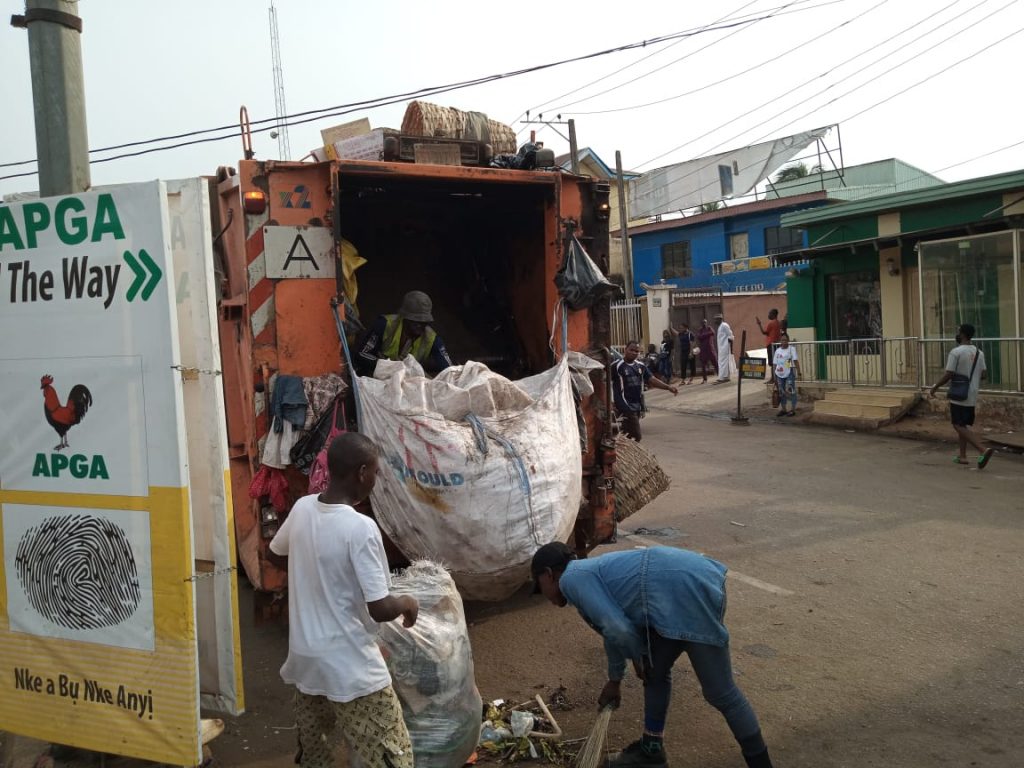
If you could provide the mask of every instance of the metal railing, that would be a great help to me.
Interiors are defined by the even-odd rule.
[[[921,389],[928,387],[943,376],[949,353],[956,345],[955,339],[922,339],[918,337],[879,337],[807,342],[794,341],[790,344],[796,348],[804,381],[871,387],[897,387]],[[1015,337],[975,339],[973,343],[983,352],[987,369],[986,377],[981,380],[980,392],[1024,394],[1024,339]]]
[[[612,348],[622,354],[628,341],[633,340],[641,341],[642,329],[642,306],[638,301],[628,300],[614,301],[611,305],[611,336]]]
[[[980,383],[980,391],[994,393],[1008,393],[1017,394],[1024,393],[1024,378],[1022,378],[1022,353],[1024,353],[1024,338],[1011,337],[979,338],[971,341],[983,352],[986,368],[986,372]],[[957,345],[954,339],[919,339],[921,365],[924,373],[924,386],[929,386],[943,376],[949,353]]]

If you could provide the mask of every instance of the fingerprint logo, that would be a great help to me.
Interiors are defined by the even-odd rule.
[[[30,603],[37,612],[50,621],[68,629],[87,630],[116,626],[133,615],[140,603],[140,587],[135,559],[125,531],[107,519],[84,515],[66,515],[47,518],[39,525],[27,530],[17,546],[15,565],[21,585]]]

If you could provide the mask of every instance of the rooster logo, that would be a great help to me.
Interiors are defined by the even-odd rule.
[[[44,401],[44,411],[47,421],[60,437],[60,443],[53,449],[59,451],[69,446],[67,433],[71,427],[80,423],[93,401],[90,391],[83,384],[77,384],[71,388],[66,405],[62,405],[52,385],[54,378],[50,375],[44,375],[41,379]]]

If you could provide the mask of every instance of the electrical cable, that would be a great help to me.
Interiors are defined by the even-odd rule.
[[[766,107],[779,101],[809,85],[816,82],[852,62],[874,51],[920,26],[924,18],[906,27],[880,43],[867,48],[792,88],[767,100],[747,111],[726,121],[697,137],[664,152],[634,166],[640,168],[712,134],[725,127]],[[907,47],[987,3],[992,0],[982,0],[976,5],[916,37],[908,43],[880,57],[858,70],[819,91],[808,98],[812,98],[847,80],[891,56],[895,55]],[[755,130],[776,117],[789,111],[788,107],[763,121],[753,128],[742,132],[716,145],[713,150],[751,130]],[[929,12],[925,19],[939,15],[962,0],[955,0],[935,13]],[[889,70],[879,76],[887,74]]]
[[[883,76],[933,50],[944,44],[994,15],[1004,10],[1017,1],[1011,0],[1011,2],[982,18],[963,28],[927,50],[917,54],[895,66],[890,68],[866,83],[859,85],[847,92],[830,100],[827,104],[831,104],[840,99],[868,85],[872,85],[876,83],[879,77]],[[973,54],[937,72],[907,88],[899,92],[852,116],[855,117],[890,100],[896,96],[900,95],[942,74],[956,66],[978,55],[993,46],[986,46]],[[778,127],[756,139],[752,140],[748,146],[755,144],[779,130],[802,120],[818,111],[822,107],[818,107],[791,121],[780,127]],[[915,42],[957,19],[964,14],[961,14],[924,33],[910,42]],[[736,139],[746,133],[750,133],[748,129],[718,144],[700,155],[699,157],[706,156],[708,152]],[[872,66],[880,61],[896,52],[894,51],[861,68],[861,69],[837,82],[842,82]],[[699,167],[679,178],[686,178],[707,168],[715,161],[713,160],[708,163]],[[786,108],[775,114],[756,127],[762,127],[768,122],[783,114],[787,114],[790,110]],[[963,13],[967,13],[984,4],[990,0],[984,0]],[[666,206],[683,199],[683,196],[667,201]],[[819,95],[833,87],[836,84],[833,84],[813,95]],[[1010,35],[994,44],[997,45],[1014,35]],[[754,110],[764,107],[764,103],[758,107]],[[769,100],[769,103],[774,100]]]
[[[701,28],[679,31],[547,63],[438,86],[434,86],[372,99],[310,110],[279,117],[274,117],[251,121],[251,125],[274,124],[265,128],[255,129],[253,133],[276,129],[282,124],[290,126],[350,113],[358,108],[372,109],[415,98],[440,94],[545,70],[639,48],[644,48],[677,39],[684,39],[708,32],[730,29],[740,24],[751,23],[747,20]],[[238,124],[232,124],[215,128],[201,129],[169,136],[124,143],[89,151],[98,153],[230,130],[230,134],[199,141],[190,141],[172,145],[157,150],[177,148],[207,141],[219,141],[237,136]],[[2,163],[0,168],[13,167],[37,162],[37,159]],[[137,153],[129,153],[92,162],[101,162],[146,154],[153,150]],[[293,120],[310,115],[318,116],[307,120]],[[27,175],[17,174],[13,176],[2,176],[0,180]]]
[[[742,76],[779,60],[807,46],[818,42],[823,38],[845,27],[882,6],[890,0],[882,0],[874,6],[852,17],[812,39],[803,42],[777,55],[759,62],[741,71],[728,76],[721,79],[675,95],[646,103],[608,109],[576,112],[568,113],[575,115],[597,115],[636,110],[665,103],[698,93]],[[954,0],[953,5],[963,0]]]
[[[703,51],[736,35],[749,30],[761,21],[768,20],[763,18],[752,22],[746,26],[739,28],[703,47],[690,52],[659,67],[637,76],[620,84],[611,87],[599,92],[559,106],[556,111],[563,112],[568,107],[594,99],[617,90],[681,62]],[[890,1],[889,0],[881,0],[878,4],[869,11]],[[787,9],[799,0],[795,0],[781,8]],[[774,18],[782,13],[781,11],[766,18]],[[576,114],[589,114],[587,113],[572,113]],[[803,45],[809,44],[810,40]]]
[[[653,52],[639,59],[585,84],[570,90],[528,109],[521,113],[506,124],[513,125],[517,121],[535,111],[543,109],[555,102],[614,76],[668,50],[684,41],[688,38],[680,38],[661,49]],[[755,4],[761,0],[750,0],[750,1],[704,26],[695,29],[702,30],[731,18],[736,14],[750,6]],[[799,0],[804,3],[811,0]],[[522,132],[526,127],[517,132],[517,134]]]

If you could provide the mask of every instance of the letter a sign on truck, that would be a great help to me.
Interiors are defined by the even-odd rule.
[[[182,394],[164,183],[152,182],[97,192],[0,206],[0,654],[0,729],[48,741],[183,766],[200,762],[198,670],[193,557],[186,468]]]

